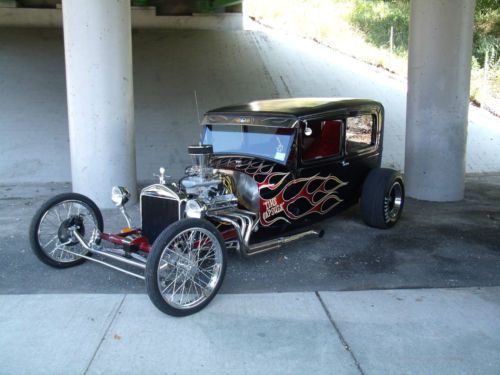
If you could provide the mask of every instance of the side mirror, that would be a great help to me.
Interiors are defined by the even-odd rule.
[[[307,121],[304,121],[305,125],[304,134],[306,136],[311,136],[313,131],[312,130],[312,129],[308,127],[308,125]]]

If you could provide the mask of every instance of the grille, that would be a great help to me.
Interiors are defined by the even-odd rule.
[[[159,235],[166,227],[179,219],[179,202],[176,200],[153,196],[146,195],[142,195],[141,198],[142,226],[142,233],[148,240],[151,245]]]

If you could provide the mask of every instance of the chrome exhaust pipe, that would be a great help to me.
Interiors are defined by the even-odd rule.
[[[248,245],[250,238],[252,232],[258,224],[257,215],[252,212],[238,209],[236,210],[215,212],[206,214],[210,217],[224,223],[232,225],[236,231],[240,246],[236,248],[240,256],[246,257],[248,251]]]
[[[236,231],[240,246],[236,248],[239,254],[244,258],[280,248],[285,244],[301,239],[305,237],[314,236],[321,238],[324,234],[324,230],[309,230],[299,233],[281,237],[271,240],[251,245],[249,245],[250,236],[259,222],[255,213],[243,210],[233,210],[229,211],[222,211],[210,213],[206,215],[219,221],[233,226]]]
[[[280,237],[275,239],[251,245],[247,249],[246,255],[251,256],[273,250],[279,249],[284,245],[288,243],[292,242],[311,236],[315,236],[319,238],[323,237],[324,233],[324,230],[307,230],[307,231],[287,236]]]

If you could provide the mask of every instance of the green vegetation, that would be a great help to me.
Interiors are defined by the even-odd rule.
[[[500,58],[500,2],[497,0],[477,0],[475,15],[474,48],[474,56],[481,67],[484,67],[485,61],[493,66],[496,64],[498,66]]]
[[[408,47],[410,0],[245,0],[247,13],[258,21],[269,26],[309,38],[375,65],[380,66],[402,76],[406,76]],[[471,80],[471,100],[500,115],[500,0],[477,0],[475,12],[475,23]],[[393,32],[392,45],[391,50],[391,27]]]
[[[378,47],[389,48],[391,26],[393,29],[394,35],[393,39],[394,49],[393,51],[401,55],[405,55],[408,49],[409,19],[410,10],[409,0],[395,0],[389,1],[385,0],[375,1],[371,1],[353,0],[354,6],[349,18],[350,23],[364,34],[368,42]]]
[[[241,4],[243,0],[197,0],[196,5],[199,12],[204,13],[211,13],[219,11],[229,7],[233,7]]]
[[[496,112],[494,103],[489,105],[490,101],[494,102],[496,97],[500,100],[500,5],[498,0],[477,0],[475,12],[475,26],[473,40],[473,50],[471,92],[471,99],[478,104],[482,104]],[[407,56],[408,48],[410,0],[353,0],[354,6],[348,20],[353,26],[363,33],[367,42],[379,48],[389,49],[390,31],[393,27],[393,52],[403,57]]]
[[[389,39],[389,30],[393,27],[395,31],[394,37],[395,53],[406,54],[408,47],[410,0],[374,0],[370,1],[354,0],[354,6],[349,19],[352,24],[365,34],[367,41],[378,47],[388,48]],[[475,15],[475,22],[473,55],[480,67],[484,67],[485,61],[492,66],[498,63],[500,48],[500,4],[498,0],[477,0]]]

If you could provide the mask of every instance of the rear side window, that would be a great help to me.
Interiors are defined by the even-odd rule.
[[[353,154],[365,151],[368,148],[375,144],[374,140],[375,116],[370,114],[366,114],[362,115],[349,117],[346,120],[346,150],[347,154]]]

